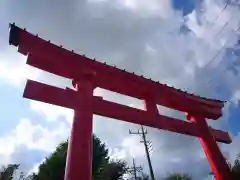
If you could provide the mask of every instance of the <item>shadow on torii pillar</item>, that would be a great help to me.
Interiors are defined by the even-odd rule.
[[[197,137],[203,148],[213,172],[217,180],[233,180],[230,169],[216,142],[232,143],[228,133],[218,130],[209,127],[205,118],[216,120],[222,116],[223,101],[204,98],[175,89],[151,80],[99,62],[65,49],[57,46],[34,35],[18,27],[14,24],[10,24],[10,28],[9,43],[18,47],[18,52],[27,56],[27,64],[54,74],[73,80],[74,90],[67,88],[63,89],[33,81],[28,80],[24,91],[24,97],[35,100],[72,109],[74,110],[74,118],[70,137],[65,174],[65,180],[91,180],[92,146],[92,128],[93,114],[121,120],[127,122],[134,123]],[[98,87],[139,99],[144,100],[146,109],[142,110],[114,103],[93,95],[93,90]],[[185,112],[187,121],[180,121],[176,119],[161,115],[157,112],[157,104],[180,111]]]

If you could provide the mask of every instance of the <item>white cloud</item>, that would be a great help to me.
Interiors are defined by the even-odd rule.
[[[1,79],[7,83],[12,85],[16,87],[22,86],[27,79],[27,78],[35,80],[40,76],[41,72],[38,70],[27,65],[26,64],[26,57],[16,53],[16,52],[9,51],[9,53],[12,53],[17,55],[4,55],[6,56],[1,55],[0,58],[0,79]]]
[[[3,162],[1,159],[1,164],[11,163],[12,161],[11,157],[18,147],[23,145],[28,148],[26,149],[33,150],[37,150],[44,151],[49,153],[53,151],[59,143],[67,139],[69,131],[69,130],[65,125],[64,123],[58,123],[55,127],[50,129],[44,127],[40,125],[36,125],[32,124],[30,120],[25,118],[21,118],[23,119],[20,119],[19,123],[14,130],[4,136],[3,135],[0,139],[0,156],[4,157]]]
[[[41,150],[50,152],[54,150],[56,146],[57,145],[68,137],[68,129],[64,123],[58,123],[55,128],[51,129],[45,128],[40,125],[34,125],[27,119],[21,119],[21,120],[17,127],[16,126],[15,135],[15,140],[16,144],[27,143],[26,146],[31,149],[39,149]],[[27,133],[26,129],[28,129]]]
[[[38,173],[39,170],[39,166],[45,161],[45,157],[43,160],[33,165],[31,169],[29,170],[27,174],[30,175],[33,173]]]
[[[131,9],[129,10],[137,11],[138,13],[150,15],[152,16],[153,15],[164,17],[168,16],[172,10],[171,6],[171,2],[167,0],[157,1],[159,0],[152,0],[145,2],[147,1],[141,0],[120,0],[119,2],[125,7]]]
[[[240,100],[240,90],[236,90],[238,91],[235,91],[231,99],[235,105],[238,105]]]
[[[222,150],[228,155],[228,159],[232,164],[236,158],[240,153],[239,146],[240,148],[240,131],[234,138],[233,136],[232,142],[231,144],[222,146]]]
[[[173,13],[173,9],[171,7],[171,2],[168,0],[160,0],[162,1],[154,0],[150,0],[146,2],[147,1],[141,0],[97,0],[88,0],[89,3],[107,4],[107,5],[111,4],[113,6],[118,9],[122,9],[126,10],[126,9],[132,12],[137,14],[137,15],[142,17],[147,18],[154,16],[159,16],[157,17],[165,18],[171,14]]]
[[[37,113],[38,114],[42,115],[47,119],[45,120],[51,121],[55,121],[59,119],[57,118],[64,117],[70,125],[73,119],[73,110],[66,108],[61,107],[49,104],[31,100],[30,102],[30,106],[31,110]]]
[[[145,146],[138,141],[142,140],[138,137],[127,137],[129,138],[125,138],[122,143],[122,146],[125,150],[129,152],[128,156],[135,158],[140,156],[144,156],[145,154],[145,152],[143,147]]]
[[[190,21],[188,21],[188,27],[193,31],[195,35],[208,43],[210,44],[208,45],[213,45],[220,42],[219,40],[223,38],[225,38],[232,33],[233,33],[232,30],[237,30],[239,23],[238,25],[239,18],[238,18],[234,16],[234,12],[238,13],[237,7],[232,6],[228,6],[228,8],[223,11],[222,10],[223,8],[226,4],[222,2],[220,3],[215,2],[217,1],[207,0],[203,1],[203,2],[201,11],[193,11],[190,15],[189,13],[188,17]],[[215,36],[219,34],[218,38],[214,39]],[[227,26],[225,27],[226,22]],[[220,34],[218,33],[221,32]]]
[[[231,62],[224,60],[224,50],[228,47],[232,47],[237,39],[237,34],[233,32],[237,28],[240,15],[235,7],[229,7],[222,13],[218,20],[214,21],[224,5],[223,2],[207,0],[203,1],[202,9],[195,10],[187,17],[183,17],[172,9],[170,2],[166,0],[160,1],[152,0],[148,2],[131,0],[125,1],[94,0],[90,1],[81,1],[65,4],[60,1],[58,7],[52,2],[44,0],[36,3],[30,9],[35,12],[30,21],[25,19],[32,13],[21,4],[13,16],[18,19],[22,27],[27,26],[32,32],[41,34],[42,37],[58,42],[77,51],[86,53],[90,56],[106,60],[110,64],[115,64],[119,67],[140,74],[170,85],[187,89],[198,94],[216,97],[216,90],[228,87],[234,93],[239,85],[227,85],[230,81],[229,72],[223,73],[225,66]],[[149,136],[156,148],[153,153],[153,164],[156,170],[160,168],[163,174],[168,170],[187,170],[195,163],[199,163],[199,173],[191,169],[200,178],[209,170],[201,149],[197,141],[182,136],[159,131],[150,130],[153,134]],[[119,152],[112,153],[116,156],[123,157],[129,156],[125,149],[130,149],[131,153],[139,150],[137,149],[132,150],[132,143],[138,147],[137,141],[128,138],[128,129],[134,125],[110,119],[97,118],[93,129],[101,139],[111,147],[120,146],[125,148]],[[71,123],[72,113],[65,109],[31,101],[30,106],[34,112],[45,116],[47,120],[56,123],[58,118],[65,117]],[[4,62],[1,69],[0,76],[4,79],[17,78],[15,85],[27,76],[33,76],[29,71],[21,70]],[[118,96],[100,92],[105,98],[138,107],[138,103],[129,99],[123,99]],[[206,69],[202,69],[211,59],[228,39],[230,39],[220,55]],[[214,76],[219,77],[213,82],[222,86],[218,88],[212,84],[209,89],[205,90],[207,82]],[[35,126],[30,126],[38,132],[35,136],[47,137],[40,134],[48,134],[48,131]],[[234,14],[234,18],[215,40],[213,39],[222,27]],[[190,29],[192,33],[179,33],[179,29],[185,24]],[[12,75],[15,70],[20,72],[20,78]],[[231,76],[231,81],[236,83],[239,77]],[[60,82],[60,78],[47,80],[54,82]],[[5,67],[16,68],[7,72]],[[141,159],[140,152],[138,157],[144,165],[145,160]],[[12,149],[12,145],[7,144],[5,148]],[[36,144],[30,143],[32,147],[39,148]],[[2,139],[0,143],[4,144],[8,141]],[[20,138],[25,140],[29,140],[26,136]],[[44,144],[45,142],[38,140],[39,144]],[[222,125],[222,120],[215,125]],[[62,14],[63,10],[67,14]],[[47,149],[52,149],[47,145]]]

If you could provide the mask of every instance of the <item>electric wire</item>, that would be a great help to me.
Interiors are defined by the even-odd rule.
[[[205,89],[204,90],[204,91],[208,89],[209,89],[209,88],[212,84],[214,80],[215,82],[216,78],[217,80],[219,76],[217,76],[215,77],[210,79],[207,84]],[[226,69],[225,67],[221,73],[225,74],[224,73],[228,70],[228,67],[226,67]],[[236,33],[240,31],[240,25],[237,30],[234,32]],[[220,50],[221,50],[222,52],[223,48],[224,46],[225,48],[226,43],[225,43]],[[230,66],[234,67],[235,66],[231,63],[230,62]],[[217,53],[219,56],[220,52],[220,51]]]
[[[216,17],[215,21],[217,21],[222,13],[226,10],[230,2],[231,1],[228,1],[225,6],[221,9],[220,14]]]
[[[225,46],[227,44],[225,43],[217,52],[203,68],[204,69],[212,63],[219,55]],[[223,7],[220,12],[215,19],[214,22],[213,26],[214,26],[222,14],[228,7],[230,2],[228,1]],[[233,16],[229,19],[230,20],[226,22],[222,28],[221,26],[221,28],[216,34],[213,39],[214,40],[219,36],[228,25],[230,21]],[[181,67],[182,68],[184,69],[184,66],[181,62],[179,63]],[[173,77],[176,76],[175,74]],[[185,89],[188,90],[188,88]],[[177,71],[176,72],[177,74]]]

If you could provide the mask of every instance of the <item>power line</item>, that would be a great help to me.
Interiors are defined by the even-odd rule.
[[[208,82],[205,89],[203,90],[204,92],[210,88],[213,84],[214,81],[220,77],[218,76],[213,77],[209,82],[208,80]],[[223,74],[228,70],[228,67],[224,68],[222,72],[219,72]],[[234,66],[231,62],[229,65],[230,67],[234,67]]]
[[[223,49],[224,48],[231,37],[232,36],[229,36],[222,47],[216,52],[216,53],[210,60],[202,69],[203,70],[207,68],[219,55]],[[227,26],[234,16],[232,15],[229,19],[225,24],[214,37],[213,40],[217,39],[215,38],[218,37]],[[234,32],[237,33],[239,31],[240,27],[239,25],[239,28]]]
[[[213,63],[220,54],[225,47],[227,43],[231,37],[232,36],[229,36],[222,47],[216,52],[216,53],[210,60],[202,69],[202,71],[206,69],[211,63]],[[211,85],[213,81],[217,79],[218,77],[219,76],[215,77],[214,77],[209,80],[206,85],[206,89],[205,87],[203,90],[204,93],[209,87],[209,85]],[[237,33],[240,29],[240,25],[237,30],[236,29],[234,33]],[[225,68],[222,73],[225,73],[227,70],[227,68]],[[221,62],[220,60],[219,64]]]
[[[221,9],[220,14],[216,17],[215,22],[218,20],[221,14],[222,13],[226,10],[230,2],[231,1],[228,1],[225,6]]]
[[[229,23],[231,19],[230,17],[229,21],[227,21],[224,25],[223,27],[222,25],[222,27],[219,31],[214,37],[213,40],[215,40],[219,35],[220,34],[222,33],[225,28],[226,28]]]
[[[217,52],[210,60],[202,69],[204,69],[212,63],[219,55],[225,46],[226,45],[226,41],[225,43]],[[229,19],[221,28],[216,34],[213,39],[213,41],[220,35],[227,26],[231,20],[233,16],[232,15]],[[218,15],[214,21],[213,27],[214,26],[221,15],[228,7],[230,2],[229,0],[223,7]],[[181,62],[180,65],[184,70],[184,67]]]
[[[208,66],[214,62],[221,53],[222,51],[225,47],[231,36],[229,36],[225,42],[221,47],[208,62],[202,69],[203,72]],[[232,15],[229,19],[220,29],[215,35],[212,41],[213,41],[221,34],[231,21],[234,16]],[[229,6],[230,2],[229,0],[223,7],[218,15],[215,20],[213,26],[214,26],[221,15]],[[183,66],[181,62],[180,65],[183,69],[185,67]],[[212,81],[211,79],[210,82],[208,82],[209,85]],[[239,31],[240,26],[237,31],[235,32]]]
[[[226,10],[229,4],[229,3],[228,1],[224,7],[223,7],[218,15],[214,21],[213,25],[211,26],[214,26],[223,12]],[[228,22],[226,22],[226,23],[215,36],[213,40],[219,35],[228,24]],[[229,21],[231,19],[230,17]],[[203,36],[205,34],[204,32]]]
[[[221,47],[222,48],[218,51],[220,52],[217,52],[216,56],[214,56],[214,57],[208,64],[208,65],[213,62],[223,49],[225,47],[226,43]],[[207,88],[208,90],[208,87],[214,80],[218,78],[218,76],[215,78],[211,78],[208,82],[206,86],[207,86],[205,90],[204,88],[204,92]],[[224,73],[227,71],[227,67],[221,72]],[[240,25],[237,30],[234,32],[237,33],[240,29]],[[228,40],[230,38],[229,36]],[[232,63],[231,66],[233,66]]]
[[[226,44],[228,40],[224,43],[224,44],[215,54],[210,60],[202,69],[202,71],[206,69],[215,59],[219,56]]]

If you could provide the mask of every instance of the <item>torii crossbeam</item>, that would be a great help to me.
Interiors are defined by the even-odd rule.
[[[232,175],[224,157],[220,151],[216,141],[224,143],[232,143],[228,133],[208,127],[205,118],[216,120],[222,115],[223,101],[204,98],[175,89],[151,80],[99,62],[60,47],[42,39],[11,23],[10,30],[9,43],[18,47],[18,52],[27,56],[27,64],[51,73],[67,78],[72,79],[75,90],[68,88],[63,89],[33,81],[28,80],[24,91],[24,97],[43,102],[72,109],[74,110],[74,118],[69,143],[66,168],[65,173],[65,180],[91,180],[92,146],[92,122],[93,114],[118,119],[124,121],[143,125],[197,137],[200,141],[215,176],[217,180],[232,180]],[[144,100],[146,109],[141,110],[105,100],[100,97],[93,96],[93,90],[98,87],[143,100]],[[171,108],[186,113],[187,121],[183,121],[158,114],[157,104]]]

